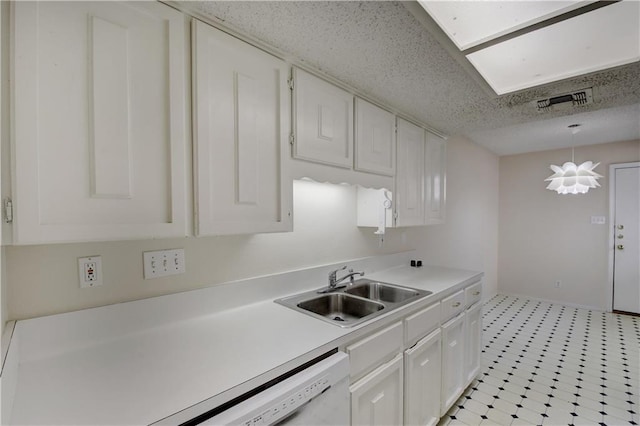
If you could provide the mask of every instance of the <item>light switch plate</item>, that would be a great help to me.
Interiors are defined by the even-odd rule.
[[[602,225],[606,223],[606,221],[605,216],[591,216],[591,224],[600,224]]]
[[[181,274],[185,272],[185,256],[184,249],[169,249],[171,250],[152,251],[143,253],[144,273],[144,279],[151,279],[171,275]]]

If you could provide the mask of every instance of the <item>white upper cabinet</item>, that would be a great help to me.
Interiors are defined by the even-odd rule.
[[[397,169],[394,199],[396,208],[396,227],[424,225],[424,209],[425,205],[424,188],[425,130],[398,117],[397,128]]]
[[[396,137],[395,132],[395,115],[364,100],[356,98],[355,103],[355,170],[391,176],[395,174]]]
[[[193,20],[193,35],[194,174],[195,178],[196,227],[198,235],[211,235],[287,231],[292,230],[292,182],[287,171],[290,123],[290,95],[287,81],[290,70],[285,62],[201,22]]]
[[[185,159],[187,66],[185,17],[174,9],[157,2],[12,2],[12,131],[14,228],[12,241],[17,244],[184,236],[187,232]]]
[[[444,223],[445,217],[446,193],[446,144],[445,140],[429,132],[426,133],[425,157],[425,225]]]
[[[319,78],[299,69],[294,69],[294,147],[293,154],[294,158],[300,159],[347,168],[352,168],[353,162],[353,95]]]

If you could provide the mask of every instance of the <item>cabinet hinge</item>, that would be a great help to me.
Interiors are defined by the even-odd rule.
[[[289,139],[289,144],[293,146],[295,142],[295,136],[294,134],[290,134]]]
[[[287,79],[287,83],[290,90],[293,90],[294,88],[294,81],[293,77],[291,77]]]
[[[3,211],[4,219],[6,223],[12,223],[13,221],[13,208],[12,201],[10,198],[6,198],[3,202]]]

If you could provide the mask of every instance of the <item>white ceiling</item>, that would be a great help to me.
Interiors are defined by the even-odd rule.
[[[449,135],[463,135],[500,155],[504,155],[567,147],[573,144],[567,126],[573,123],[583,124],[576,138],[580,144],[590,144],[640,139],[640,61],[610,69],[500,96],[496,95],[462,55],[454,44],[416,2],[294,1],[259,1],[179,2],[181,8],[201,14],[238,32],[260,40],[302,63],[331,76],[381,102],[406,113]],[[593,86],[593,104],[575,107],[559,104],[544,112],[538,112],[533,105],[537,99],[547,98]]]

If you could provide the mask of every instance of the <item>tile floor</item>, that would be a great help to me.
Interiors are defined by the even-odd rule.
[[[441,420],[441,425],[640,425],[640,317],[613,314],[575,308],[518,297],[498,295],[485,304],[483,314],[483,339],[482,372],[457,402]]]

